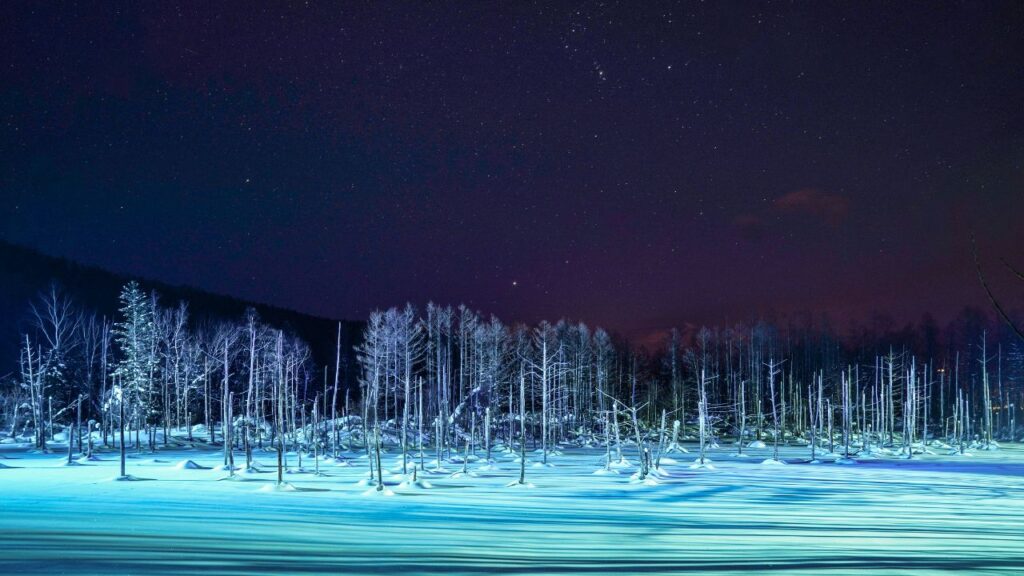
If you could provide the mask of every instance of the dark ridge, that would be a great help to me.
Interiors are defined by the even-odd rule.
[[[112,318],[117,315],[119,289],[130,279],[135,279],[147,290],[156,290],[165,306],[171,306],[180,301],[187,301],[193,322],[212,322],[241,319],[248,307],[253,307],[268,324],[292,332],[307,342],[311,348],[316,366],[334,366],[337,320],[319,317],[271,305],[247,301],[225,295],[212,293],[188,286],[174,285],[142,278],[127,276],[50,255],[0,239],[0,378],[18,372],[19,336],[31,328],[28,306],[52,281],[63,287],[78,306]],[[355,366],[353,348],[361,337],[364,322],[341,320],[343,360],[347,383],[351,384]]]

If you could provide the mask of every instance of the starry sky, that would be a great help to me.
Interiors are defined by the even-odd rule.
[[[903,322],[929,311],[941,319],[985,300],[971,264],[969,236],[973,231],[996,290],[1011,306],[1024,304],[1024,287],[1000,266],[998,257],[1024,266],[1024,5],[1017,2],[877,3],[452,2],[282,3],[267,9],[229,2],[75,3],[3,2],[0,12],[0,238],[108,269],[197,287],[335,318],[362,319],[374,308],[404,303],[462,303],[509,320],[569,317],[642,338],[676,325],[746,321],[764,315],[826,313],[842,324],[885,313]]]

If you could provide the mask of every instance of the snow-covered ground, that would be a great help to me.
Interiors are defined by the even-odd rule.
[[[270,452],[256,453],[264,472],[238,473],[238,480],[223,480],[222,454],[209,448],[179,448],[130,458],[127,471],[141,481],[117,483],[117,452],[102,453],[99,460],[66,467],[61,454],[30,454],[22,445],[0,444],[0,573],[129,574],[377,573],[428,574],[701,573],[852,574],[872,570],[887,574],[964,573],[1024,574],[1024,447],[1015,444],[969,456],[925,455],[913,460],[884,459],[860,460],[854,464],[806,464],[807,448],[784,448],[785,465],[763,463],[771,449],[748,450],[749,458],[736,458],[730,445],[710,452],[714,467],[691,469],[695,454],[673,453],[649,483],[631,481],[632,468],[601,474],[603,449],[561,448],[544,467],[532,452],[526,475],[533,487],[506,487],[519,474],[514,454],[496,453],[496,463],[470,462],[471,475],[458,475],[462,463],[442,463],[446,471],[422,473],[423,486],[404,484],[397,473],[385,477],[392,495],[378,494],[366,485],[367,461],[350,452],[347,465],[321,461],[322,476],[294,471],[285,478],[294,489],[274,490],[276,456]],[[392,451],[384,456],[385,469],[400,472],[400,458]]]

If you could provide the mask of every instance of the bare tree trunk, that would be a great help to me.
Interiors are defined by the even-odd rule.
[[[122,390],[118,393],[122,394],[119,400],[119,425],[120,439],[119,443],[120,457],[120,475],[122,478],[126,477],[126,451],[125,428],[124,395]]]

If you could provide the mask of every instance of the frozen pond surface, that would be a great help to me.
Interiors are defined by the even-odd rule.
[[[526,475],[533,488],[505,487],[519,475],[515,455],[499,453],[492,470],[479,461],[468,465],[475,476],[450,477],[462,463],[444,463],[445,472],[421,474],[433,487],[400,486],[401,476],[385,476],[393,495],[365,494],[366,461],[349,452],[351,466],[321,462],[322,476],[291,472],[286,479],[296,490],[274,491],[274,453],[256,452],[265,472],[239,474],[239,480],[223,480],[222,454],[211,449],[176,448],[130,458],[128,473],[149,481],[113,482],[118,470],[117,453],[102,453],[102,460],[66,467],[60,454],[31,454],[18,445],[0,444],[0,546],[0,573],[129,574],[377,573],[432,574],[700,573],[855,574],[871,570],[886,574],[965,573],[1024,574],[1024,447],[1013,445],[968,456],[927,455],[911,461],[879,458],[850,464],[806,464],[807,448],[786,448],[783,453],[790,465],[764,465],[771,450],[747,450],[749,458],[735,458],[732,446],[710,452],[715,469],[690,469],[695,455],[674,453],[655,482],[630,482],[631,468],[615,474],[593,474],[602,467],[603,450],[566,448],[543,467],[532,452]],[[385,469],[401,472],[400,459],[393,451],[384,456]],[[187,459],[207,469],[183,466]]]

